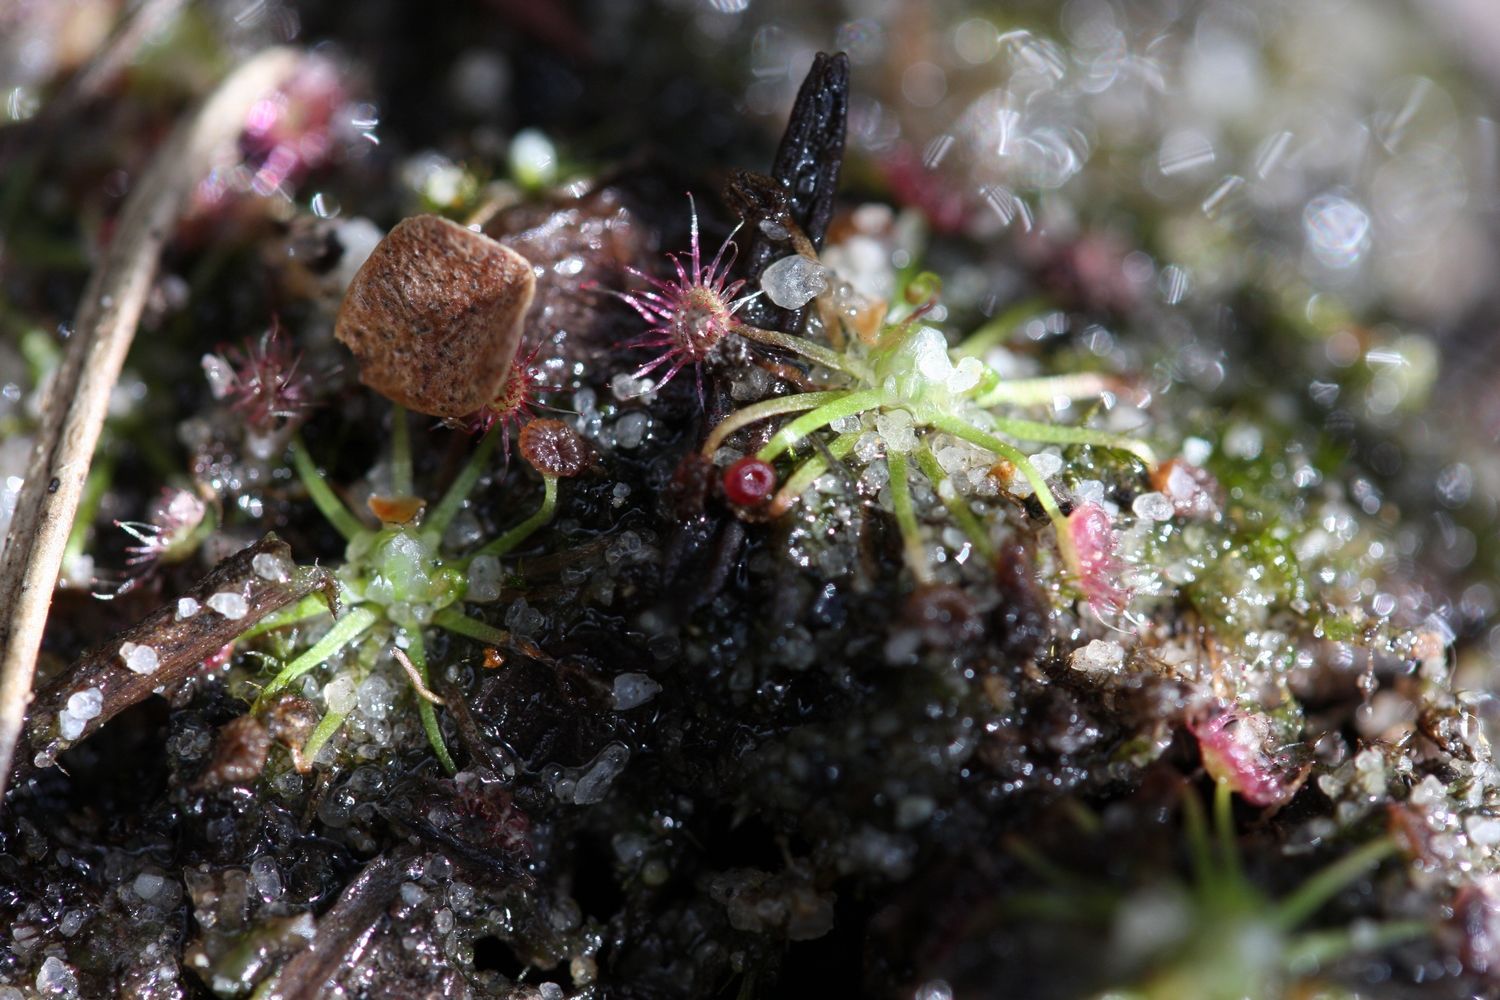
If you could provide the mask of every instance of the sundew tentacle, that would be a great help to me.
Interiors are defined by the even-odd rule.
[[[426,698],[418,696],[417,700],[420,719],[432,749],[446,772],[450,775],[456,773],[457,768],[448,751],[437,719],[433,703]],[[420,676],[424,687],[430,688],[430,679],[423,640],[420,630],[408,631],[408,645],[406,653]]]
[[[294,468],[315,505],[325,518],[348,542],[366,530],[360,520],[333,492],[313,462],[299,434],[292,438],[291,449]]]
[[[932,577],[931,566],[923,546],[920,529],[915,513],[909,481],[907,456],[901,452],[890,452],[887,457],[893,510],[903,542],[903,552],[908,568],[920,584],[929,583]]]
[[[1037,442],[1094,446],[1127,452],[1149,466],[1157,464],[1154,451],[1147,444],[1114,433],[1075,426],[1049,424],[1033,421],[1001,417],[993,417],[995,425],[1000,432],[1016,439]]]
[[[804,462],[787,479],[767,506],[768,513],[774,517],[779,516],[787,511],[816,479],[828,470],[828,461],[822,455],[815,455]],[[839,435],[827,445],[827,453],[835,460],[848,456],[861,434],[858,430]]]
[[[757,454],[761,460],[770,462],[789,448],[793,447],[809,434],[839,420],[892,403],[890,397],[882,390],[873,389],[843,394],[838,398],[796,418],[781,428]]]
[[[497,424],[487,432],[471,457],[424,523],[423,530],[424,534],[441,537],[483,473],[485,465],[493,451],[501,435],[501,427]]]
[[[642,365],[635,373],[638,378],[665,366],[667,370],[659,385],[667,385],[684,367],[694,366],[701,399],[702,365],[709,360],[720,342],[741,326],[734,314],[749,300],[738,296],[745,283],[741,280],[729,281],[727,273],[733,261],[733,247],[728,239],[705,268],[703,263],[696,206],[690,193],[690,245],[685,267],[682,254],[667,255],[675,277],[665,281],[632,268],[626,269],[649,287],[638,291],[608,293],[623,301],[649,325],[644,335],[626,341],[624,345],[662,349],[662,354]]]
[[[371,609],[357,606],[335,622],[334,626],[310,648],[285,665],[261,693],[257,703],[261,705],[268,704],[270,698],[303,674],[320,665],[358,638],[376,623],[378,617]]]
[[[918,466],[931,483],[940,500],[976,550],[988,561],[993,561],[995,554],[994,547],[980,522],[963,498],[956,495],[945,496],[941,485],[949,478],[930,449],[922,444],[915,453]]]
[[[800,393],[795,395],[775,397],[747,406],[730,414],[714,428],[707,438],[701,450],[705,456],[711,456],[730,435],[744,427],[769,417],[813,409],[846,395],[838,391]]]
[[[544,476],[544,496],[542,504],[538,510],[525,520],[477,551],[474,555],[503,556],[521,544],[537,530],[550,522],[555,511],[558,493],[558,476]]]

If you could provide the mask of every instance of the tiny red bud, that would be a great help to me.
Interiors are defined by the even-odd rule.
[[[776,487],[777,478],[774,468],[768,463],[753,456],[747,456],[734,463],[725,471],[723,480],[725,497],[733,504],[745,507],[759,506],[770,498]]]

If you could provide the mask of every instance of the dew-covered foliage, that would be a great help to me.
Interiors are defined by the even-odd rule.
[[[139,37],[110,31],[134,5],[24,2],[0,22],[0,529],[29,483],[22,480],[88,270],[103,265],[124,198],[179,111],[250,51],[280,41],[308,51],[298,77],[255,107],[236,153],[194,191],[160,264],[65,554],[17,769],[0,810],[0,997],[502,997],[506,998],[1475,996],[1500,990],[1500,776],[1490,743],[1499,561],[1493,347],[1495,100],[1461,65],[1453,35],[1388,2],[953,4],[648,3],[359,5],[284,2],[139,5],[165,19]]]

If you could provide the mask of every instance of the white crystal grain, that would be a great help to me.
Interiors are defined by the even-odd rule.
[[[92,687],[73,693],[67,701],[66,711],[80,720],[89,720],[98,717],[102,710],[103,697],[101,689],[97,687]]]
[[[123,642],[120,648],[119,655],[127,669],[139,674],[150,674],[156,671],[159,665],[159,657],[156,649],[150,646],[131,642]]]
[[[828,288],[827,270],[823,265],[799,254],[794,254],[774,262],[765,269],[761,277],[761,288],[774,303],[784,309],[799,309]]]
[[[613,703],[616,710],[622,711],[635,708],[650,701],[661,689],[661,685],[647,675],[640,673],[626,673],[616,676],[613,687]]]
[[[1137,496],[1132,504],[1132,510],[1137,517],[1154,521],[1167,521],[1172,518],[1174,511],[1174,506],[1172,502],[1165,494],[1158,492],[1149,492]]]
[[[252,560],[252,568],[256,575],[270,582],[285,582],[290,579],[290,568],[287,562],[283,557],[269,552],[262,552],[254,556]]]
[[[248,612],[248,604],[245,598],[237,593],[225,591],[213,594],[206,602],[208,607],[230,620],[238,620],[244,618]]]

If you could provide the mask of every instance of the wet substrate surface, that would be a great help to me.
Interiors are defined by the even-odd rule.
[[[722,191],[733,160],[806,180],[787,211],[817,241],[838,176],[836,73],[775,156],[711,95],[671,88],[651,124],[692,156],[639,155],[589,182],[498,211],[484,227],[541,268],[525,352],[537,347],[546,405],[589,443],[587,469],[562,483],[556,517],[506,558],[497,591],[470,611],[509,638],[494,644],[429,630],[426,651],[442,734],[459,770],[445,774],[420,724],[416,696],[387,658],[361,676],[345,725],[313,765],[296,755],[331,698],[319,672],[252,717],[249,708],[277,663],[309,643],[298,631],[247,642],[119,713],[44,769],[25,765],[0,820],[0,981],[53,996],[167,998],[247,995],[393,997],[1085,996],[1121,981],[1155,981],[1158,995],[1213,995],[1212,969],[1238,954],[1253,975],[1295,964],[1272,904],[1388,826],[1363,787],[1482,781],[1489,760],[1482,737],[1433,723],[1373,768],[1357,718],[1374,682],[1415,703],[1411,656],[1354,661],[1274,602],[1289,648],[1318,650],[1277,677],[1311,719],[1278,766],[1301,782],[1276,812],[1236,802],[1206,823],[1197,802],[1214,794],[1191,734],[1212,688],[1151,657],[1235,631],[1237,581],[1154,607],[1150,651],[1126,653],[1061,579],[1042,507],[1016,495],[989,508],[1008,527],[999,557],[945,563],[940,579],[914,586],[895,521],[849,467],[832,472],[819,507],[773,522],[733,508],[697,447],[724,414],[783,385],[747,349],[644,395],[633,373],[651,354],[623,348],[640,326],[605,290],[629,287],[629,267],[664,275],[659,252],[687,245],[685,191]],[[45,681],[64,675],[70,662],[184,593],[216,562],[274,530],[300,566],[339,567],[347,551],[286,468],[287,435],[261,445],[195,375],[203,327],[243,336],[279,316],[320,381],[299,433],[331,484],[357,498],[390,484],[391,408],[360,385],[329,335],[331,303],[266,247],[336,245],[327,220],[243,221],[226,212],[166,264],[196,282],[187,311],[155,321],[139,352],[151,413],[177,428],[180,465],[210,492],[223,520],[193,556],[103,603],[62,592],[47,639]],[[1293,971],[1387,996],[1459,995],[1478,987],[1454,958],[1480,938],[1483,906],[1461,932],[1338,952]],[[1366,918],[1435,920],[1446,891],[1359,869],[1303,926],[1336,930]],[[539,53],[516,43],[518,114],[581,129],[625,110],[605,104],[574,122],[556,96],[596,86],[556,37]],[[450,555],[496,536],[534,509],[543,484],[514,453],[496,460],[448,539]],[[363,62],[390,112],[388,135],[410,150],[441,144],[449,123],[419,100],[424,70],[397,53]],[[414,483],[431,499],[457,474],[475,439],[413,419]],[[1086,482],[1122,511],[1153,486],[1142,470],[1082,449],[1068,451],[1070,489]],[[327,169],[345,204],[390,223],[389,160]],[[124,434],[115,444],[115,509],[138,509],[164,485],[144,459],[151,448]],[[1045,365],[1078,357],[1086,321],[1115,306],[1078,301],[1071,327],[1037,351]],[[456,45],[423,13],[388,13],[413,29],[411,51]],[[717,247],[733,220],[721,200],[700,195],[705,245]],[[1169,398],[1161,436],[1176,439],[1213,421]],[[1230,843],[1216,862],[1247,873],[1240,883],[1194,854],[1207,824]],[[754,281],[770,255],[750,251],[764,220],[752,217],[737,275]],[[1188,940],[1195,924],[1214,932],[1203,952],[1154,953],[1158,940]],[[1057,276],[1006,247],[1002,264],[1041,286]],[[52,283],[16,298],[34,309],[68,297]],[[756,322],[795,331],[807,318],[764,309]],[[1310,490],[1278,512],[1314,522]],[[1239,525],[1214,522],[1209,541],[1239,540]],[[100,563],[123,563],[118,539],[100,547]],[[344,40],[356,62],[366,55],[359,32]],[[1258,391],[1255,372],[1225,390]],[[989,252],[959,244],[949,259]],[[1231,550],[1259,575],[1249,548]]]

